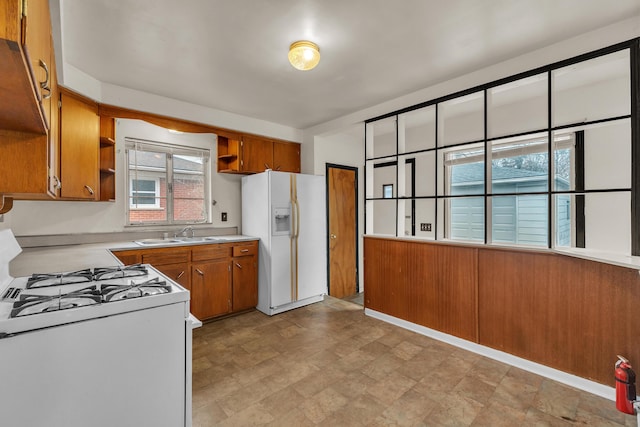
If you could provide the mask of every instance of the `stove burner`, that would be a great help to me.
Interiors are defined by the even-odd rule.
[[[101,301],[101,296],[95,285],[73,292],[51,296],[27,294],[22,294],[18,301],[14,302],[10,315],[11,318],[43,313],[63,310],[78,307],[99,304]]]
[[[148,274],[147,268],[141,264],[133,264],[133,265],[113,267],[109,268],[94,268],[94,280],[105,280],[119,278],[142,276]]]
[[[171,293],[171,286],[162,281],[157,277],[140,283],[136,283],[132,280],[129,285],[125,285],[107,284],[101,285],[101,292],[103,296],[104,302],[108,302],[154,295],[167,293]]]
[[[73,272],[52,274],[33,274],[28,280],[26,286],[27,289],[38,288],[68,284],[87,282],[91,282],[93,278],[93,275],[90,269],[85,269]]]

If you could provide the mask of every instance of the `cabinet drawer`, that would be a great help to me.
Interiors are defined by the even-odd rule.
[[[226,258],[231,256],[231,246],[224,244],[215,244],[211,245],[194,247],[192,253],[192,262],[215,259]]]
[[[233,247],[233,255],[234,257],[254,255],[257,254],[258,248],[256,243],[252,243],[250,244],[242,245],[238,245]]]
[[[189,262],[189,251],[187,250],[176,252],[167,252],[147,253],[142,255],[142,262],[154,265],[185,263]]]

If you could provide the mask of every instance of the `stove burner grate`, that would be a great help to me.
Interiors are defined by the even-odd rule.
[[[100,293],[95,285],[94,285],[66,294],[60,294],[51,296],[27,294],[21,294],[18,301],[14,302],[13,307],[10,313],[11,318],[43,313],[63,310],[78,307],[99,304],[102,299]]]
[[[132,280],[129,285],[105,284],[100,287],[104,302],[108,302],[154,295],[167,293],[171,293],[171,286],[164,281],[156,277],[147,281],[136,283]]]
[[[33,274],[28,280],[26,286],[27,289],[38,288],[68,284],[90,282],[93,280],[93,275],[90,268],[73,272],[49,274]]]
[[[134,265],[112,267],[98,268],[94,268],[93,273],[94,271],[93,278],[95,280],[107,280],[111,279],[132,277],[143,276],[148,274],[148,270],[144,265],[140,264],[132,264]]]

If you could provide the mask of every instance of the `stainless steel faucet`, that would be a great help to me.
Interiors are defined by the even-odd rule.
[[[174,234],[174,237],[178,237],[179,235],[185,237],[189,237],[193,238],[194,236],[194,230],[192,226],[187,226],[178,232]],[[191,236],[188,235],[189,231],[191,234]]]

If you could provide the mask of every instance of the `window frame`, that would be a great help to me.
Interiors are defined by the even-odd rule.
[[[212,224],[211,211],[211,149],[178,145],[154,141],[142,140],[125,136],[125,193],[129,199],[125,206],[125,225],[133,227],[208,224]],[[175,220],[174,203],[174,158],[177,156],[199,157],[202,162],[202,173],[196,172],[192,175],[202,175],[203,187],[203,201],[204,211],[202,220]],[[164,169],[156,172],[162,172],[166,181],[165,208],[160,207],[160,177],[156,177],[151,171],[131,166],[130,154],[135,150],[156,153],[165,155]],[[132,191],[132,181],[138,177],[144,179],[157,179],[156,191],[158,203],[153,208],[135,208],[131,205]],[[162,220],[140,221],[131,221],[131,211],[139,211],[146,210],[152,211],[166,210],[166,219]],[[134,176],[131,171],[136,171]]]
[[[152,176],[144,176],[144,174],[136,177],[129,176],[128,188],[129,194],[129,210],[146,210],[161,209],[160,200],[160,178]],[[153,205],[144,205],[141,207],[140,205],[131,203],[134,198],[133,180],[144,181],[153,181],[155,184],[155,189],[153,197],[155,201]]]

